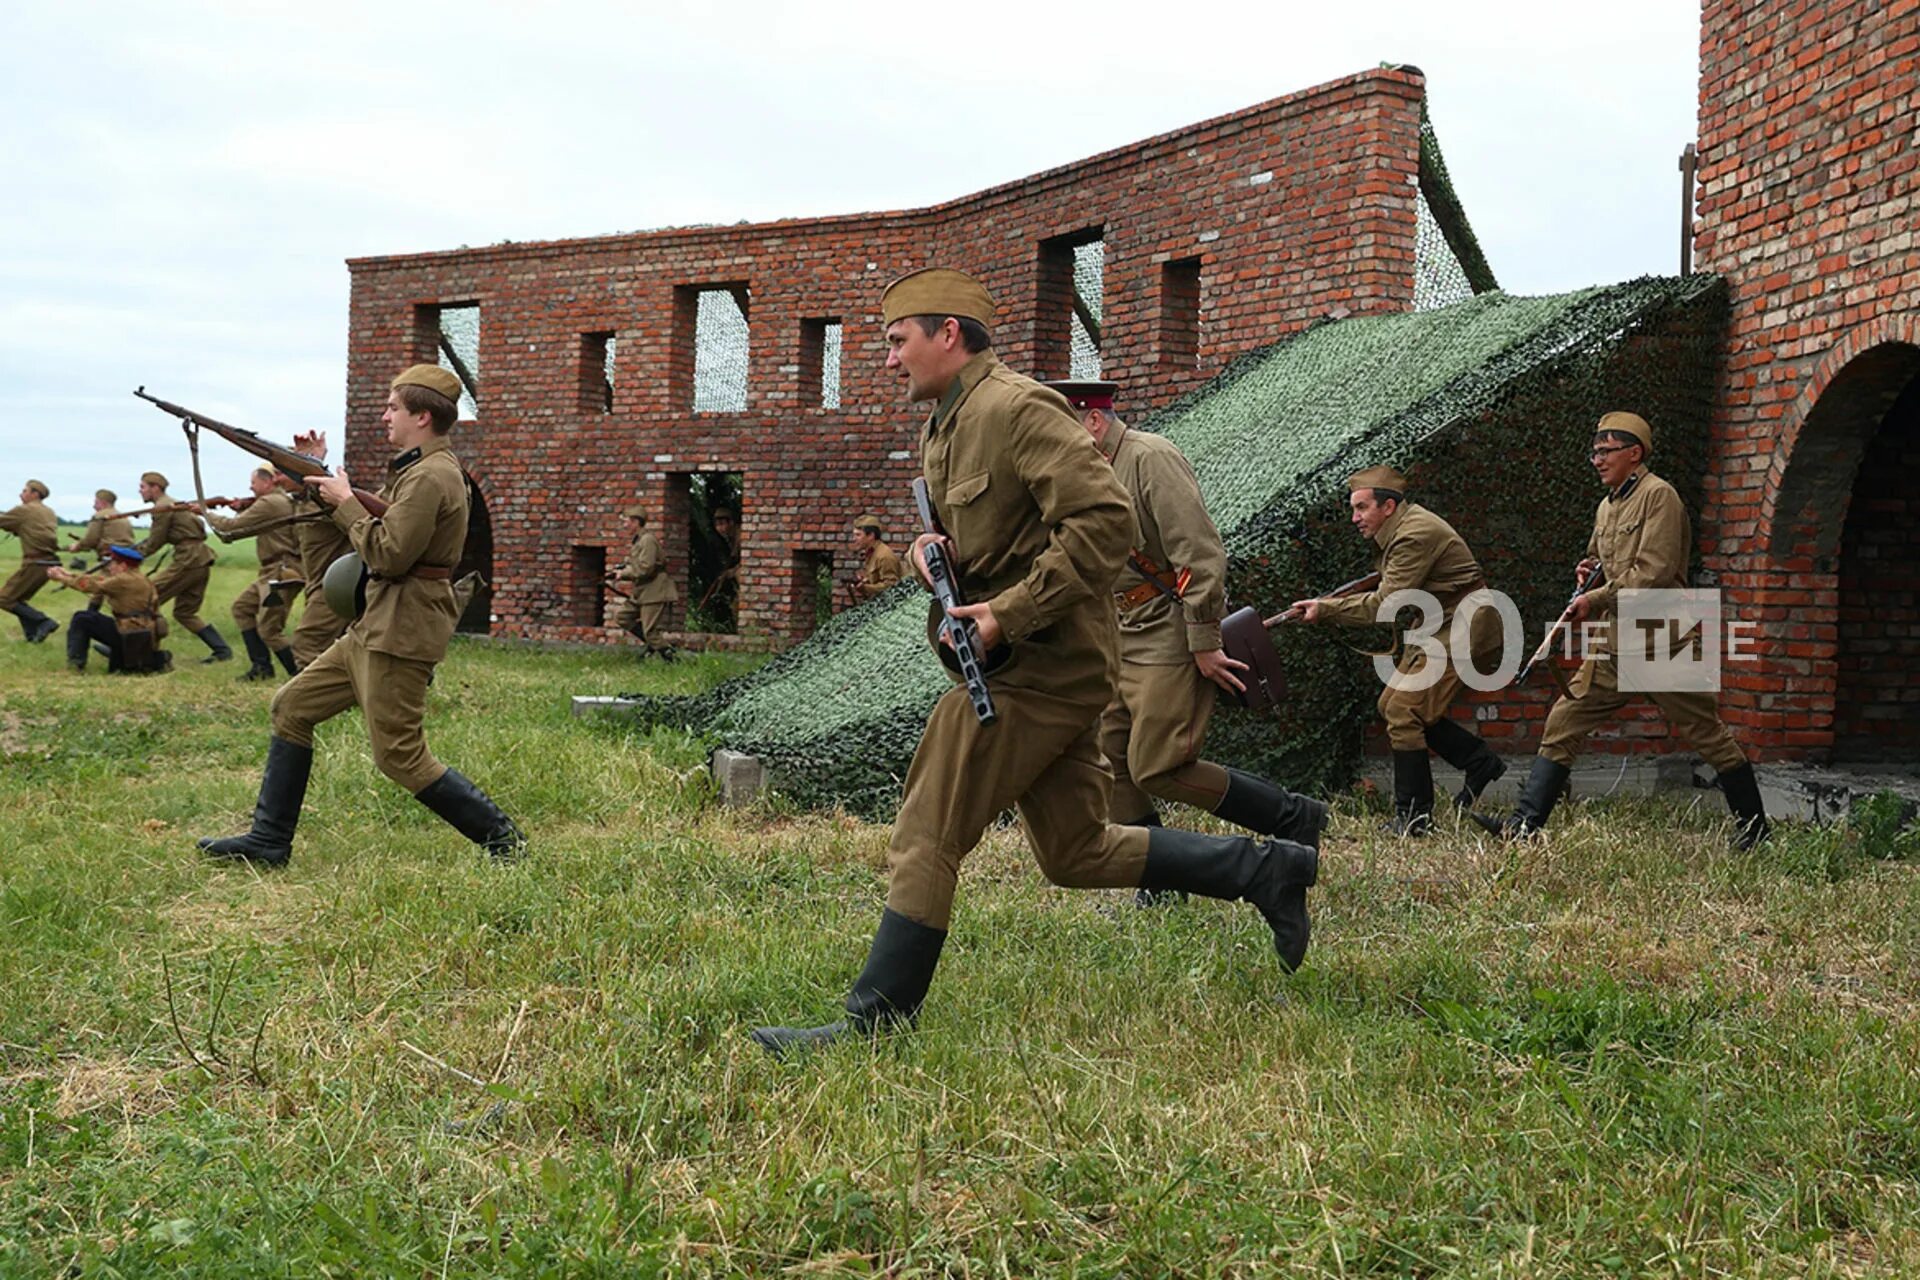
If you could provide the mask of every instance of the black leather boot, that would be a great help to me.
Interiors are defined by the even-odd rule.
[[[1487,786],[1504,775],[1507,766],[1484,740],[1452,719],[1443,719],[1427,727],[1425,734],[1429,747],[1446,762],[1463,773],[1463,786],[1452,798],[1461,809],[1471,809]]]
[[[1389,834],[1401,837],[1423,837],[1431,831],[1434,789],[1429,752],[1423,747],[1416,750],[1393,752],[1394,780],[1394,816],[1381,828]]]
[[[246,629],[241,632],[241,638],[250,660],[249,669],[237,678],[243,682],[254,682],[273,679],[272,657],[256,629]]]
[[[25,602],[14,606],[11,610],[21,623],[24,637],[28,643],[41,643],[58,630],[60,624]]]
[[[265,866],[283,867],[290,858],[291,844],[307,788],[313,756],[313,750],[273,736],[270,741],[263,777],[250,831],[242,836],[199,839],[198,846],[210,858],[251,861]]]
[[[1571,769],[1541,756],[1536,756],[1516,808],[1502,820],[1472,811],[1467,815],[1489,833],[1509,839],[1529,836],[1543,829],[1552,811],[1566,788]]]
[[[457,771],[449,768],[441,777],[416,794],[416,799],[497,860],[505,861],[517,858],[525,852],[526,839],[515,823],[484,792]]]
[[[85,671],[90,645],[89,637],[84,630],[70,625],[66,642],[67,660],[70,667],[76,671]]]
[[[1328,807],[1323,803],[1289,791],[1266,779],[1229,767],[1227,791],[1212,813],[1228,822],[1247,828],[1259,834],[1317,848],[1328,817]]]
[[[204,665],[230,660],[232,656],[232,651],[214,625],[206,624],[196,634],[210,649],[210,655],[201,661]]]
[[[1134,897],[1134,906],[1144,909],[1159,907],[1186,901],[1188,895],[1184,893],[1137,888]],[[1163,827],[1155,811],[1150,811],[1144,816],[1119,825],[1154,829]]]
[[[803,1053],[849,1036],[871,1036],[884,1030],[911,1027],[926,996],[947,935],[945,931],[918,923],[890,909],[884,910],[865,965],[845,1001],[848,1018],[813,1028],[759,1027],[750,1032],[753,1040],[778,1058]]]
[[[289,645],[274,651],[274,656],[289,677],[298,674],[299,669],[296,663],[293,650]]]
[[[1151,829],[1146,864],[1141,881],[1142,889],[1177,890],[1223,900],[1244,900],[1256,906],[1272,930],[1275,949],[1285,970],[1292,972],[1302,962],[1310,941],[1310,921],[1306,905],[1306,890],[1317,881],[1319,852],[1310,846],[1280,840],[1258,841],[1243,837],[1214,836],[1177,829]]]
[[[1771,828],[1766,815],[1755,772],[1750,762],[1718,775],[1718,780],[1729,808],[1736,820],[1733,843],[1741,851],[1749,851],[1769,836]]]

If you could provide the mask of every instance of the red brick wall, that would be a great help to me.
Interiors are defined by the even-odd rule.
[[[605,639],[606,630],[575,623],[574,545],[602,544],[616,560],[627,533],[616,512],[637,497],[651,506],[674,574],[686,584],[685,505],[666,480],[669,474],[713,469],[745,473],[740,634],[749,643],[784,643],[804,633],[812,612],[793,609],[793,554],[845,548],[849,520],[867,510],[885,512],[897,544],[907,531],[920,416],[885,373],[877,304],[886,281],[923,265],[954,265],[981,275],[1000,303],[996,348],[1014,368],[1053,377],[1065,373],[1065,350],[1040,346],[1041,241],[1103,226],[1106,247],[1103,373],[1126,384],[1129,404],[1157,408],[1244,354],[1341,307],[1356,314],[1407,309],[1412,301],[1421,78],[1387,69],[1357,75],[928,209],[353,260],[347,413],[349,465],[361,475],[375,474],[385,451],[378,420],[388,378],[408,362],[435,359],[433,330],[416,322],[418,307],[477,302],[481,311],[479,421],[461,426],[455,446],[485,495],[493,527],[496,634],[556,639]],[[692,413],[686,286],[743,283],[751,290],[749,405],[743,413]],[[823,411],[803,382],[802,321],[822,316],[844,321],[841,408]],[[1191,299],[1162,299],[1168,261],[1201,259],[1198,340],[1161,352],[1162,305],[1191,314]],[[599,330],[619,335],[614,411],[587,404],[579,360],[581,335]]]
[[[1880,419],[1920,368],[1920,254],[1916,254],[1916,108],[1920,108],[1920,0],[1707,0],[1703,7],[1696,263],[1730,281],[1732,317],[1701,527],[1705,564],[1720,575],[1732,609],[1763,627],[1758,665],[1728,678],[1721,708],[1756,756],[1822,756],[1833,748],[1842,617],[1841,537],[1859,468]]]

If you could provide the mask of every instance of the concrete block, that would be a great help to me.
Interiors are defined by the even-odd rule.
[[[765,769],[759,757],[723,748],[714,751],[710,764],[710,769],[722,802],[730,807],[744,807],[753,803],[765,787]]]

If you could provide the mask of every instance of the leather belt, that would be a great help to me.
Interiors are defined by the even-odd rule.
[[[449,581],[453,575],[453,569],[445,566],[416,565],[405,573],[396,575],[368,574],[373,578],[384,581],[395,581],[410,577],[432,581]]]
[[[1456,608],[1466,597],[1477,591],[1486,589],[1488,585],[1484,577],[1467,586],[1447,595],[1435,595],[1445,611],[1450,611]]]

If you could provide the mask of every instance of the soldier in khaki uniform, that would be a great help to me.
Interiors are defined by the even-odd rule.
[[[139,549],[149,558],[168,545],[174,546],[173,560],[154,580],[161,606],[172,600],[174,622],[203,641],[211,651],[204,664],[229,660],[232,652],[215,626],[202,620],[198,611],[204,602],[214,557],[206,542],[206,530],[191,507],[173,503],[167,492],[168,479],[156,470],[143,473],[140,486],[141,498],[153,508],[149,536]]]
[[[110,546],[132,546],[134,541],[131,521],[116,511],[117,495],[109,489],[96,490],[94,512],[82,536],[65,549],[70,553],[91,551],[104,559]]]
[[[27,603],[48,580],[48,569],[56,563],[58,518],[45,501],[51,492],[43,482],[30,479],[20,492],[20,504],[0,515],[0,530],[14,534],[20,542],[22,563],[0,588],[0,609],[11,613],[20,620],[25,638],[29,643],[39,643],[58,630],[59,624]]]
[[[376,767],[495,858],[514,857],[525,845],[519,829],[478,786],[431,756],[422,731],[427,690],[436,664],[443,658],[458,620],[451,578],[466,537],[468,513],[467,481],[446,437],[457,418],[460,384],[453,374],[436,366],[416,365],[394,378],[383,417],[390,443],[401,451],[389,462],[385,513],[375,518],[355,496],[344,468],[318,483],[318,492],[370,571],[364,612],[335,644],[278,690],[271,705],[272,736],[251,830],[246,835],[198,842],[209,856],[278,866],[287,863],[312,764],[314,728],[356,704],[363,713]]]
[[[1111,695],[1119,652],[1110,594],[1133,537],[1133,516],[1128,496],[1058,395],[1004,367],[991,351],[992,301],[980,283],[957,271],[930,268],[895,280],[882,299],[890,369],[906,380],[909,401],[935,403],[922,436],[922,464],[966,603],[951,618],[977,625],[983,654],[1008,649],[987,678],[998,719],[982,726],[963,688],[949,688],[933,709],[910,770],[890,846],[887,902],[867,962],[846,1001],[848,1019],[819,1028],[757,1028],[754,1038],[776,1055],[912,1020],[927,993],[948,929],[959,864],[999,813],[1017,805],[1034,856],[1049,879],[1064,886],[1165,888],[1252,902],[1266,918],[1283,965],[1297,966],[1309,942],[1306,891],[1316,878],[1319,854],[1310,846],[1107,824],[1111,778],[1099,749],[1099,718]],[[917,573],[923,575],[926,534],[910,553]],[[945,620],[930,611],[929,640]]]
[[[292,495],[298,518],[299,575],[305,582],[305,603],[291,642],[295,672],[311,664],[344,633],[350,620],[340,617],[327,601],[323,588],[327,567],[353,549],[347,534],[335,523],[311,491]],[[295,435],[294,449],[322,462],[327,450],[325,432],[312,432]]]
[[[138,569],[143,557],[139,551],[125,544],[111,544],[102,550],[108,564],[104,573],[82,575],[57,566],[49,570],[49,577],[94,598],[108,600],[113,614],[110,621],[93,607],[75,613],[68,631],[68,666],[77,673],[85,672],[91,645],[97,642],[107,648],[109,674],[128,669],[128,637],[137,632],[145,635],[138,671],[164,670],[170,667],[170,657],[156,648],[166,629],[158,613],[157,590]]]
[[[1120,666],[1116,692],[1101,721],[1102,746],[1115,778],[1109,813],[1113,823],[1158,827],[1153,797],[1193,805],[1260,834],[1317,847],[1327,814],[1327,807],[1252,774],[1199,759],[1219,688],[1235,693],[1245,688],[1237,674],[1247,667],[1222,652],[1220,622],[1225,613],[1226,550],[1206,507],[1191,466],[1171,440],[1129,428],[1115,413],[1116,384],[1108,382],[1049,382],[1066,399],[1131,498],[1138,534],[1114,593],[1120,640]]]
[[[292,646],[282,638],[298,586],[274,588],[275,582],[301,581],[297,530],[291,522],[297,512],[290,496],[281,490],[277,471],[264,467],[253,470],[248,481],[254,498],[244,509],[229,517],[206,513],[205,522],[224,543],[254,537],[259,570],[255,578],[236,598],[230,610],[251,662],[241,681],[273,680],[273,662],[277,658],[289,676],[296,672]]]
[[[1345,626],[1376,625],[1382,601],[1400,590],[1420,590],[1436,598],[1443,611],[1434,641],[1441,655],[1442,671],[1425,689],[1401,687],[1399,677],[1415,677],[1426,670],[1428,654],[1424,646],[1408,642],[1396,665],[1396,678],[1384,687],[1376,706],[1385,721],[1394,763],[1394,817],[1388,828],[1395,835],[1420,836],[1430,830],[1434,797],[1429,748],[1464,773],[1464,784],[1455,799],[1469,810],[1486,786],[1504,774],[1506,766],[1479,736],[1448,716],[1463,684],[1450,646],[1455,615],[1463,605],[1471,611],[1468,636],[1475,669],[1491,672],[1501,653],[1502,631],[1481,567],[1462,538],[1448,522],[1418,504],[1406,501],[1407,479],[1391,467],[1379,466],[1358,472],[1349,479],[1351,520],[1358,531],[1376,544],[1380,582],[1373,591],[1343,597],[1302,600],[1292,606],[1305,621]]]
[[[625,510],[624,515],[635,522],[635,533],[625,560],[614,576],[615,582],[627,584],[627,590],[615,618],[616,625],[631,634],[645,646],[645,654],[670,661],[674,658],[674,647],[665,643],[663,621],[668,605],[680,598],[677,588],[665,569],[665,557],[659,539],[647,526],[648,517],[644,505],[636,503]]]
[[[1590,732],[1612,718],[1634,695],[1620,690],[1612,622],[1619,592],[1626,589],[1676,589],[1686,587],[1691,545],[1690,519],[1675,489],[1647,467],[1654,440],[1651,426],[1637,414],[1611,411],[1597,422],[1590,460],[1608,494],[1600,501],[1586,555],[1577,570],[1577,583],[1597,564],[1604,572],[1604,580],[1575,599],[1568,622],[1577,629],[1590,620],[1605,620],[1602,655],[1586,657],[1561,698],[1550,709],[1540,744],[1517,808],[1503,821],[1474,815],[1486,829],[1512,838],[1543,829],[1567,783],[1571,767]],[[1672,727],[1712,765],[1736,823],[1735,842],[1745,850],[1766,837],[1769,827],[1753,766],[1718,715],[1713,692],[1647,692]]]
[[[860,568],[849,585],[849,590],[856,604],[870,600],[900,582],[904,575],[898,555],[882,540],[883,527],[877,515],[865,515],[854,521],[852,544],[855,554],[860,557]]]

